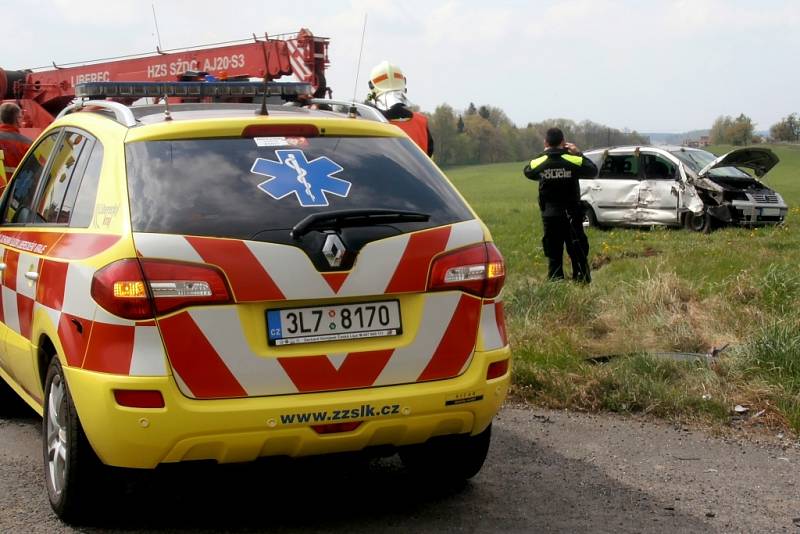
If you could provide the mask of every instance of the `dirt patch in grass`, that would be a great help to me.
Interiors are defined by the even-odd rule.
[[[599,270],[610,263],[614,260],[624,259],[647,258],[658,256],[662,252],[659,250],[648,246],[640,251],[633,251],[625,250],[618,253],[617,254],[605,252],[601,252],[593,256],[591,260],[591,268],[594,270]]]

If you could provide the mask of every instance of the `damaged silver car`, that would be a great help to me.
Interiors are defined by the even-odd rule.
[[[759,180],[779,162],[777,156],[767,148],[750,147],[735,150],[720,157],[704,150],[682,147],[629,146],[588,151],[584,155],[593,160],[600,172],[594,179],[580,179],[582,199],[586,203],[588,224],[596,226],[649,226],[653,225],[684,226],[697,232],[709,232],[713,227],[726,224],[751,226],[783,223],[789,209],[782,197]]]

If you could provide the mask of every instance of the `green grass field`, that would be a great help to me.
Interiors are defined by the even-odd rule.
[[[514,356],[514,381],[517,394],[551,407],[629,412],[642,411],[677,420],[695,419],[714,424],[728,423],[735,404],[748,405],[751,414],[766,410],[757,421],[800,431],[800,231],[800,146],[773,146],[781,161],[765,181],[784,196],[791,209],[785,225],[768,229],[724,228],[705,236],[682,229],[589,229],[590,259],[595,267],[591,286],[545,282],[546,261],[541,250],[542,225],[537,205],[537,184],[522,177],[524,162],[451,168],[445,171],[488,226],[507,261],[508,274],[504,296]],[[682,361],[648,355],[655,352],[703,352],[730,343],[730,347],[717,361]],[[587,357],[612,356],[606,364],[588,363]],[[713,147],[714,152],[723,153],[730,147]]]

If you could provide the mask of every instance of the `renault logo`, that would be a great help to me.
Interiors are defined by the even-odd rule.
[[[341,265],[343,257],[345,253],[345,247],[338,235],[334,233],[328,233],[322,249],[322,252],[331,268],[339,267]]]

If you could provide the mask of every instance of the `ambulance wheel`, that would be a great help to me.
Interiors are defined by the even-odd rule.
[[[712,228],[712,222],[710,214],[704,211],[702,214],[695,214],[691,212],[686,213],[684,221],[684,226],[688,229],[697,232],[707,234],[711,232]]]
[[[491,439],[491,423],[485,430],[476,436],[465,435],[447,436],[434,438],[422,444],[404,447],[400,451],[400,456],[406,468],[414,474],[436,482],[455,483],[462,482],[476,475],[480,470],[486,459]]]
[[[83,431],[61,366],[57,357],[53,357],[48,368],[45,384],[45,396],[43,426],[43,451],[45,474],[45,482],[50,503],[57,516],[69,523],[77,523],[86,520],[91,507],[97,507],[93,494],[98,481],[93,478],[101,466]]]

